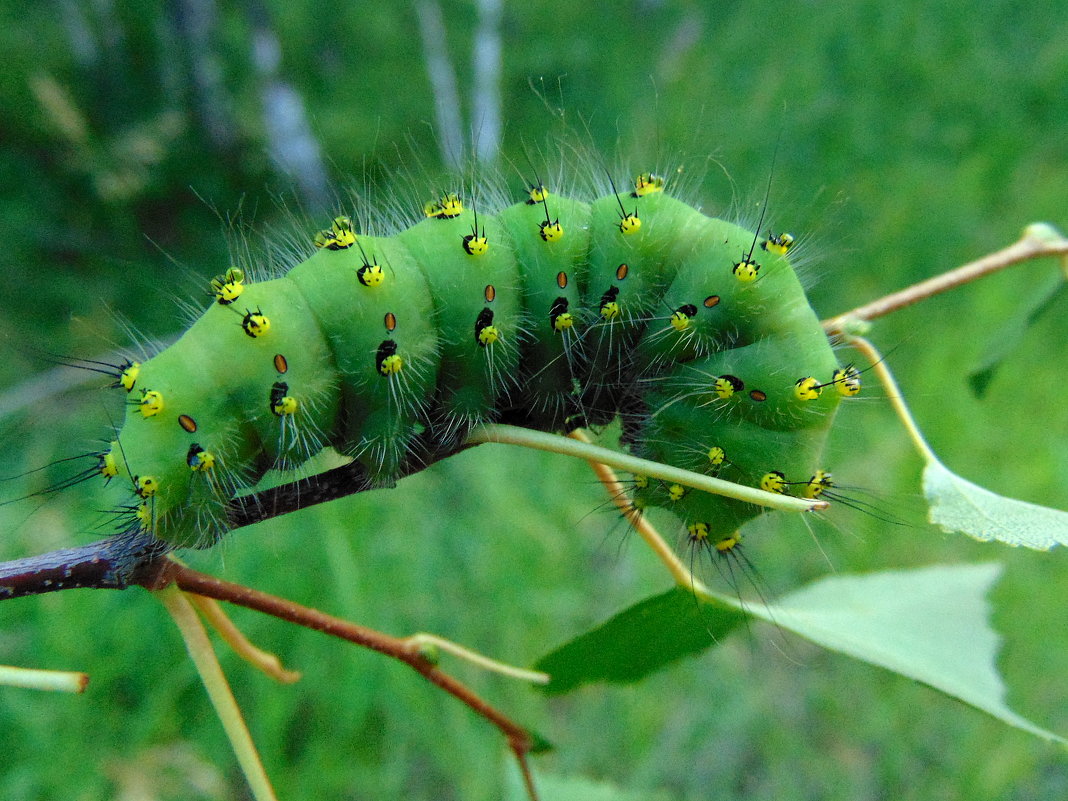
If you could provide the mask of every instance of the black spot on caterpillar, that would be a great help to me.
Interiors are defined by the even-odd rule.
[[[589,203],[553,193],[539,182],[519,204],[475,214],[455,192],[425,205],[423,222],[389,236],[367,236],[342,215],[314,236],[315,252],[279,278],[251,283],[242,269],[233,267],[212,281],[213,306],[174,344],[117,381],[132,397],[120,434],[100,460],[102,473],[129,494],[122,501],[128,529],[142,529],[176,547],[208,546],[226,531],[226,501],[273,469],[297,467],[328,445],[353,458],[381,485],[454,449],[479,422],[504,421],[551,432],[623,418],[624,441],[638,456],[777,493],[817,480],[823,443],[840,399],[859,390],[859,372],[839,365],[787,257],[795,238],[788,234],[763,235],[706,215],[665,193],[663,178],[643,173],[625,200],[614,192]],[[718,541],[760,511],[751,503],[646,481],[634,492],[635,507],[668,506],[681,517],[692,539]]]

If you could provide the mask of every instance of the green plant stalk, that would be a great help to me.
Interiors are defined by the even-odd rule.
[[[10,666],[0,665],[0,686],[9,686],[46,691],[80,693],[84,691],[89,681],[89,677],[86,673],[25,668]]]
[[[904,400],[898,384],[886,364],[884,357],[869,340],[858,336],[844,336],[845,342],[860,352],[869,362],[876,376],[885,389],[895,412],[904,426],[917,451],[927,463],[939,461],[927,442]]]
[[[830,505],[825,501],[804,499],[773,493],[673,467],[563,436],[503,424],[487,424],[474,428],[466,440],[467,444],[497,443],[517,445],[533,449],[552,452],[606,465],[616,469],[680,484],[684,486],[777,510],[795,512],[826,510]]]
[[[203,625],[192,605],[182,591],[172,584],[155,593],[165,607],[177,626],[230,742],[255,801],[277,801],[250,734]]]

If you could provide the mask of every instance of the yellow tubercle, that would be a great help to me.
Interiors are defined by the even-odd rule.
[[[740,546],[741,542],[741,537],[740,533],[736,532],[719,540],[714,544],[716,551],[721,554],[725,554]]]
[[[463,237],[462,242],[464,251],[469,255],[474,256],[480,256],[485,255],[488,251],[488,238],[484,236],[478,236],[475,234],[470,234]]]
[[[248,336],[252,338],[258,338],[264,336],[269,332],[271,325],[270,319],[258,310],[254,312],[247,310],[242,320],[241,324],[243,329]]]
[[[225,273],[217,276],[211,280],[211,288],[219,305],[229,305],[238,299],[243,293],[245,288],[244,283],[245,278],[243,270],[236,267],[232,267]]]
[[[276,403],[272,405],[272,410],[275,415],[282,416],[295,414],[299,405],[297,399],[291,396],[284,396]]]
[[[164,407],[164,400],[163,396],[160,392],[152,390],[143,390],[141,398],[138,405],[142,415],[146,419],[154,416],[160,413]]]
[[[706,542],[709,536],[709,525],[705,522],[696,522],[688,526],[688,534],[690,541],[698,544]]]
[[[202,448],[197,444],[194,443],[190,448],[187,454],[187,463],[190,469],[194,472],[207,472],[213,469],[215,465],[215,457],[213,453]]]
[[[334,218],[330,228],[319,231],[315,236],[313,241],[316,247],[331,250],[337,250],[346,249],[355,244],[357,238],[352,226],[351,219],[347,216],[342,215]]]
[[[847,397],[851,397],[857,395],[861,389],[861,385],[860,372],[851,364],[835,370],[832,376],[832,382],[840,396]]]
[[[739,282],[748,283],[755,281],[758,275],[760,269],[760,265],[748,258],[744,258],[742,261],[736,262],[733,266],[732,271]]]
[[[636,198],[659,192],[663,192],[665,180],[662,176],[652,173],[647,172],[637,175],[635,181],[635,188],[633,194]]]
[[[295,414],[299,405],[297,399],[289,395],[289,387],[286,382],[280,381],[272,385],[269,402],[272,413],[279,417],[289,415]]]
[[[389,376],[399,373],[403,367],[403,359],[399,355],[393,354],[382,359],[379,364],[379,372],[384,376]]]
[[[717,397],[724,400],[729,399],[734,396],[736,392],[741,391],[744,387],[743,382],[735,376],[729,375],[718,376],[713,382],[712,391]]]
[[[635,233],[641,228],[641,220],[636,214],[627,214],[622,217],[619,224],[619,228],[622,234],[627,235]]]
[[[128,393],[132,391],[141,370],[141,362],[127,361],[122,365],[116,382],[113,386],[122,388]]]
[[[539,234],[542,239],[547,242],[556,242],[563,238],[564,231],[559,221],[554,221],[544,220],[539,227]]]
[[[99,455],[98,468],[99,472],[108,480],[118,475],[118,466],[113,449],[109,450]]]
[[[600,305],[600,316],[607,321],[618,319],[621,312],[619,303],[615,301],[609,301]]]
[[[697,314],[697,308],[690,303],[680,307],[673,312],[670,317],[670,324],[676,331],[681,332],[690,327],[692,319]]]
[[[824,491],[833,487],[832,475],[828,472],[820,469],[806,483],[802,493],[803,497],[809,499],[817,499]]]
[[[436,200],[427,202],[424,206],[423,211],[426,218],[449,219],[454,218],[463,213],[464,208],[463,203],[458,194],[454,193],[446,193]]]
[[[148,503],[141,503],[137,508],[135,512],[135,517],[140,524],[142,529],[146,531],[152,531],[153,527],[153,517],[151,509]]]
[[[550,193],[545,186],[539,183],[538,185],[531,186],[529,190],[527,202],[528,205],[533,205],[545,202]]]
[[[553,321],[553,326],[555,331],[560,332],[572,327],[574,323],[574,316],[569,312],[564,312],[557,315],[556,316]]]
[[[786,494],[787,483],[784,474],[779,471],[772,471],[765,474],[761,479],[760,484],[760,488],[765,491],[780,494]]]
[[[148,498],[156,494],[159,488],[159,480],[153,476],[140,476],[135,478],[135,493],[142,498]]]
[[[762,244],[763,249],[775,255],[786,255],[795,242],[795,237],[788,233],[784,232],[777,235],[770,235]]]
[[[794,394],[797,399],[803,401],[809,401],[819,398],[823,388],[815,377],[805,377],[795,381]]]
[[[365,264],[357,270],[357,279],[363,286],[370,287],[379,287],[385,280],[385,274],[383,268],[376,263],[374,264]]]

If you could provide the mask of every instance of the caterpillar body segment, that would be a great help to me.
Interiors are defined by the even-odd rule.
[[[174,459],[180,450],[186,456],[194,443],[215,455],[215,475],[225,466],[228,486],[214,485],[209,493],[220,517],[222,505],[238,484],[257,477],[272,466],[301,463],[327,443],[322,433],[330,430],[337,415],[333,369],[324,369],[333,356],[307,303],[291,279],[278,279],[246,287],[246,301],[270,305],[275,320],[269,334],[250,339],[241,326],[242,314],[227,306],[213,305],[175,344],[144,363],[137,382],[144,392],[157,393],[163,400],[163,409],[150,417],[128,413],[116,446],[111,449],[120,476],[157,475],[159,484],[152,501],[160,527],[173,525],[180,530],[188,514],[197,515],[187,502],[196,485],[207,483],[207,471],[190,469],[186,461]],[[296,396],[307,400],[302,406],[302,429],[309,433],[299,442],[284,442],[278,435],[279,423],[271,408],[271,389],[280,376],[274,364],[277,353],[287,353],[288,368],[286,378]]]
[[[742,416],[736,412],[746,405],[755,404],[746,393],[740,393],[727,404],[738,408],[728,410],[712,405],[697,408],[682,402],[670,405],[648,418],[640,433],[639,455],[652,460],[666,462],[696,472],[707,473],[737,483],[759,487],[767,472],[778,471],[786,475],[807,478],[816,472],[830,423],[831,413],[804,418],[794,417],[791,424],[764,425],[767,419],[757,415]],[[691,492],[670,508],[686,520],[703,522],[712,536],[728,535],[759,512],[755,507],[708,493]],[[634,494],[647,506],[663,506],[662,497],[665,490],[661,483],[650,481],[648,487]],[[704,453],[694,445],[707,444]],[[654,403],[661,399],[655,396],[649,399]],[[678,443],[689,443],[692,447],[682,447]]]
[[[692,208],[660,194],[627,200],[626,207],[615,194],[594,201],[591,208],[591,239],[588,280],[583,299],[586,306],[596,308],[599,314],[587,337],[586,346],[590,366],[582,403],[596,422],[611,419],[622,400],[620,393],[630,381],[634,365],[634,349],[647,324],[657,311],[660,298],[677,264],[670,257],[670,232],[680,224],[678,217],[682,211],[693,212]],[[621,227],[623,221],[632,217],[638,219],[648,218],[650,224],[624,231]],[[611,315],[604,314],[606,304],[611,304]]]
[[[317,250],[280,279],[242,283],[241,293],[229,303],[215,302],[177,343],[142,365],[131,395],[153,399],[150,417],[133,401],[113,452],[124,504],[136,510],[134,524],[179,547],[208,545],[224,532],[226,500],[273,468],[298,466],[327,445],[358,460],[377,483],[389,484],[411,463],[426,464],[459,445],[477,423],[501,420],[552,432],[624,416],[624,441],[640,456],[756,487],[772,471],[786,476],[785,488],[816,474],[827,430],[844,392],[818,392],[811,387],[860,382],[839,366],[782,248],[756,249],[753,231],[703,214],[662,191],[663,182],[646,179],[647,191],[583,202],[538,187],[537,196],[490,214],[451,193],[426,205],[423,221],[392,236],[368,236],[352,229],[347,217],[318,233]],[[635,489],[635,507],[667,506],[710,538],[724,537],[760,512],[757,505],[650,481]],[[738,280],[738,262],[760,264],[750,280]]]
[[[582,289],[587,285],[587,262],[590,244],[589,204],[550,193],[539,185],[537,195],[540,201],[519,203],[502,210],[497,216],[510,242],[511,251],[520,268],[521,293],[524,300],[526,337],[521,344],[521,384],[526,397],[518,422],[544,430],[559,430],[579,411],[574,392],[575,381],[585,372],[580,357],[584,349],[580,337],[588,322]],[[559,224],[561,236],[547,241],[541,234],[542,225],[550,218]]]
[[[332,444],[361,460],[373,476],[388,484],[406,457],[438,382],[440,342],[432,293],[425,274],[410,251],[394,237],[359,236],[360,247],[337,250],[323,249],[290,271],[282,280],[291,280],[307,300],[332,361],[341,413],[325,429]],[[370,287],[359,280],[358,273],[365,264],[364,255],[381,266],[386,280]]]
[[[519,365],[519,344],[523,328],[519,264],[508,245],[510,240],[497,219],[478,219],[485,249],[470,253],[470,236],[475,224],[474,214],[469,209],[449,217],[430,218],[397,235],[397,240],[406,247],[418,263],[428,265],[424,272],[435,307],[434,321],[439,341],[438,364],[439,368],[438,429],[462,430],[490,418],[499,400],[511,397]]]

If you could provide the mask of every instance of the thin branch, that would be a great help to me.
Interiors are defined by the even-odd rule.
[[[276,797],[239,708],[219,663],[205,629],[186,596],[172,585],[161,589],[157,594],[179,629],[188,652],[201,678],[246,778],[255,801],[277,801]]]
[[[869,362],[872,369],[883,386],[892,405],[918,452],[926,462],[939,461],[927,442],[906,403],[897,382],[887,366],[884,357],[872,343],[863,337],[853,336],[845,336],[845,342],[862,353]]]
[[[227,510],[227,520],[230,528],[239,528],[353,494],[393,486],[376,482],[368,474],[365,467],[357,460],[345,465],[253,494],[231,498]],[[427,434],[413,440],[412,455],[399,467],[394,481],[424,470],[433,463],[471,447],[468,443],[437,450]]]
[[[124,589],[133,585],[151,586],[166,562],[161,558],[174,549],[171,545],[144,532],[129,531],[88,544],[0,563],[0,600],[78,588],[107,589]],[[253,494],[231,498],[227,508],[227,519],[230,530],[239,528],[332,500],[384,486],[372,480],[358,461],[343,466]],[[412,450],[416,453],[398,471],[396,479],[402,478],[425,469],[429,464],[470,447],[467,443],[435,451],[425,436]]]
[[[417,633],[404,638],[404,642],[424,655],[427,660],[436,663],[438,652],[445,652],[490,672],[494,672],[507,677],[542,685],[548,684],[551,680],[551,676],[543,672],[524,669],[493,659],[464,647],[452,641],[430,633]]]
[[[798,512],[824,510],[830,506],[826,501],[812,500],[783,495],[689,471],[559,435],[515,426],[498,424],[484,424],[473,429],[465,442],[472,444],[493,443],[510,444],[572,456],[591,462],[596,462],[633,473],[678,483],[684,486],[778,510]]]
[[[190,595],[189,599],[205,621],[210,624],[235,653],[254,667],[280,683],[290,684],[299,681],[302,673],[286,669],[276,655],[263,650],[251,643],[226,614],[219,603],[212,599],[197,595]]]
[[[60,550],[0,564],[0,600],[76,588],[123,589],[135,583],[150,587],[172,546],[143,532],[126,532],[110,538],[74,548]],[[824,501],[792,498],[678,469],[558,435],[505,425],[478,426],[462,444],[436,451],[427,434],[418,439],[412,455],[398,471],[396,480],[417,472],[439,460],[484,442],[508,443],[555,452],[674,482],[699,489],[786,511],[821,510],[829,505]],[[354,462],[253,494],[232,498],[227,508],[228,528],[235,529],[339,498],[384,486],[372,479],[360,462]]]
[[[81,672],[77,672],[35,669],[0,665],[0,686],[9,686],[56,692],[83,693],[89,682],[89,676]]]
[[[1061,256],[1065,261],[1063,267],[1068,277],[1068,239],[1049,224],[1037,223],[1028,226],[1019,241],[1001,250],[969,263],[824,321],[822,325],[829,335],[845,333],[862,333],[863,324],[933,296],[968,283],[1011,266],[1031,259],[1049,256]]]
[[[602,463],[589,461],[590,466],[605,489],[609,497],[621,512],[626,520],[638,533],[655,554],[666,566],[677,584],[691,589],[700,584],[678,557],[675,552],[641,511],[632,504],[626,489],[610,467]],[[567,434],[569,437],[588,444],[592,442],[586,433],[579,428]]]
[[[145,533],[125,533],[80,547],[57,550],[31,557],[0,563],[0,600],[78,588],[111,589],[124,589],[131,585],[150,583],[162,565],[159,560],[171,547]]]
[[[537,800],[526,758],[534,744],[529,733],[458,680],[437,668],[424,654],[419,645],[404,638],[397,638],[270,594],[203,574],[168,559],[166,569],[159,574],[154,590],[172,583],[183,591],[243,606],[304,627],[346,640],[402,661],[429,681],[455,697],[499,729],[506,738],[519,763],[533,801]]]

